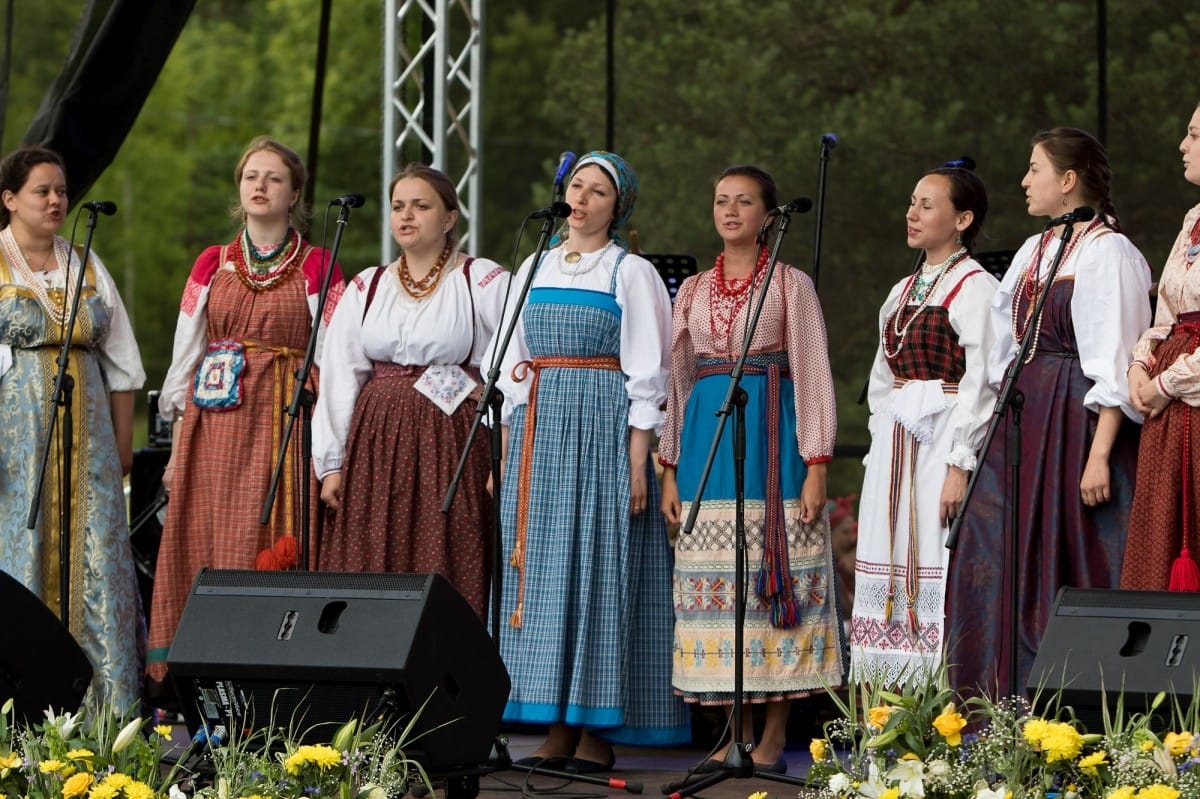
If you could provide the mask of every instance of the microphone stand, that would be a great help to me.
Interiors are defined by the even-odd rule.
[[[303,363],[296,371],[296,383],[292,398],[287,409],[287,420],[278,452],[276,463],[260,514],[260,525],[269,525],[296,418],[303,412],[303,421],[301,437],[301,461],[299,535],[297,561],[298,570],[309,571],[310,530],[309,507],[311,492],[310,480],[312,444],[310,418],[316,395],[306,385],[314,363],[317,339],[344,229],[347,223],[352,204],[343,202],[340,206],[333,244],[323,270],[323,277]]]
[[[814,229],[812,279],[814,286],[814,291],[819,294],[819,280],[826,185],[827,172],[830,153],[837,143],[836,137],[831,134],[826,134],[822,136],[818,175],[818,185],[816,207],[816,215]]]
[[[69,630],[71,542],[72,536],[72,495],[73,415],[72,408],[75,379],[68,374],[69,354],[94,233],[98,218],[98,209],[89,206],[85,243],[76,279],[75,290],[68,317],[62,328],[64,337],[57,361],[58,370],[50,400],[51,408],[63,407],[62,457],[60,467],[59,609],[61,623]],[[27,518],[27,530],[36,530],[44,488],[45,474],[58,417],[57,409],[50,413],[38,470],[38,474]],[[69,265],[74,249],[69,247],[67,260]]]
[[[744,624],[746,609],[746,552],[744,483],[745,461],[745,406],[749,398],[741,385],[745,364],[776,267],[778,254],[791,222],[791,208],[785,205],[780,215],[779,228],[769,258],[766,273],[745,332],[740,353],[730,374],[728,391],[717,414],[719,419],[688,515],[681,529],[681,534],[690,535],[694,527],[706,485],[714,464],[727,420],[734,413],[733,445],[735,501],[734,653],[735,651],[731,742],[726,758],[720,769],[693,781],[688,778],[662,786],[662,792],[672,799],[682,799],[728,779],[757,777],[793,785],[805,785],[807,780],[773,772],[755,764],[750,755],[752,746],[742,740],[744,681]]]
[[[1067,220],[1063,225],[1059,247],[1046,276],[1045,289],[1039,292],[1015,356],[1006,369],[980,451],[980,459],[986,457],[1001,421],[1011,408],[1011,423],[1008,428],[1006,447],[1009,475],[1006,495],[1008,542],[1008,590],[1010,594],[1010,622],[1007,639],[1009,654],[1008,674],[1009,684],[1006,694],[1017,690],[1020,670],[1018,652],[1019,637],[1017,616],[1019,581],[1017,562],[1019,551],[1018,537],[1020,518],[1019,510],[1022,443],[1020,425],[1025,396],[1017,386],[1017,381],[1033,346],[1033,333],[1057,274],[1068,243],[1073,233],[1073,221]],[[971,475],[957,516],[952,522],[945,545],[950,551],[956,548],[963,520],[974,494],[982,469],[981,461]]]

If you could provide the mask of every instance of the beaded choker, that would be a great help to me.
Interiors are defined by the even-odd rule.
[[[262,291],[273,287],[289,276],[299,263],[298,255],[303,248],[300,233],[289,227],[283,239],[277,247],[265,254],[260,254],[249,238],[248,231],[244,229],[237,242],[228,248],[228,255],[241,282],[253,291]]]
[[[932,279],[928,279],[924,267],[911,275],[900,294],[897,301],[896,307],[885,321],[881,341],[885,357],[891,359],[897,357],[902,349],[907,332],[921,313],[929,304],[941,279],[969,256],[965,248],[961,248],[940,264],[935,264]],[[905,317],[906,310],[911,304],[916,306],[901,325],[900,320]],[[894,342],[893,346],[889,346],[889,341]]]
[[[753,270],[749,276],[743,279],[726,280],[724,273],[725,252],[720,253],[715,260],[709,294],[710,308],[709,322],[713,349],[720,352],[732,352],[732,326],[741,310],[749,299],[751,286],[755,284],[765,269],[769,255],[767,247],[761,247]]]
[[[1036,320],[1030,320],[1042,290],[1049,290],[1041,276],[1041,264],[1046,246],[1055,235],[1053,229],[1044,232],[1029,262],[1024,269],[1012,297],[1010,322],[1012,335],[1019,348],[1031,321],[1034,325],[1033,339],[1024,363],[1028,364],[1033,358],[1037,350],[1043,314],[1039,314]],[[1103,224],[1103,220],[1098,218],[1089,223],[1085,229],[1067,243],[1060,262],[1060,272],[1083,239]],[[1021,320],[1020,307],[1023,296],[1030,304]]]

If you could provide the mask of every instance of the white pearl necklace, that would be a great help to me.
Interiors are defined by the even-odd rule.
[[[48,290],[53,284],[54,276],[45,271],[38,273],[31,268],[23,252],[17,242],[10,226],[0,232],[0,244],[9,263],[42,306],[48,317],[60,327],[65,323],[66,317],[62,306],[50,298]],[[74,292],[73,282],[69,278],[69,259],[68,246],[65,240],[58,236],[53,237],[53,250],[56,261],[65,281],[67,308],[73,304]]]
[[[602,248],[592,253],[582,255],[576,251],[566,252],[566,243],[559,248],[558,267],[561,273],[568,276],[577,276],[585,274],[595,269],[603,259],[603,255],[613,243],[610,239]],[[567,263],[580,264],[571,270],[566,267]]]
[[[967,258],[968,254],[965,248],[960,248],[944,261],[935,265],[937,271],[927,285],[921,286],[925,271],[923,264],[921,276],[914,274],[910,277],[898,298],[896,307],[889,318],[885,320],[881,344],[886,358],[893,359],[899,355],[903,347],[907,333],[915,321],[932,299],[937,285],[945,274],[949,273],[956,265]],[[917,306],[903,325],[899,323],[905,309],[909,304]],[[894,348],[888,346],[888,330],[889,324],[895,343]],[[922,296],[917,297],[918,289],[922,292]]]

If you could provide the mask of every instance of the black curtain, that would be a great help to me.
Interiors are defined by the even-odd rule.
[[[166,60],[193,9],[197,0],[88,0],[61,74],[49,89],[22,142],[50,147],[60,153],[65,159],[72,197],[81,200],[101,173],[110,164],[133,125]]]

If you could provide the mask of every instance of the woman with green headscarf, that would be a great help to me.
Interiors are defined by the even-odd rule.
[[[652,431],[663,423],[671,304],[664,284],[648,261],[630,253],[617,231],[631,216],[637,192],[636,175],[619,155],[597,151],[580,158],[567,184],[565,199],[573,210],[539,264],[528,258],[514,280],[514,297],[531,278],[531,290],[500,368],[506,455],[501,501],[503,551],[511,566],[502,575],[500,651],[513,681],[505,721],[550,725],[547,739],[528,759],[582,772],[609,770],[614,762],[611,743],[665,745],[686,742],[690,736],[683,704],[671,691],[671,553],[659,504],[657,483],[649,455]],[[500,331],[507,330],[514,309],[509,307]]]

